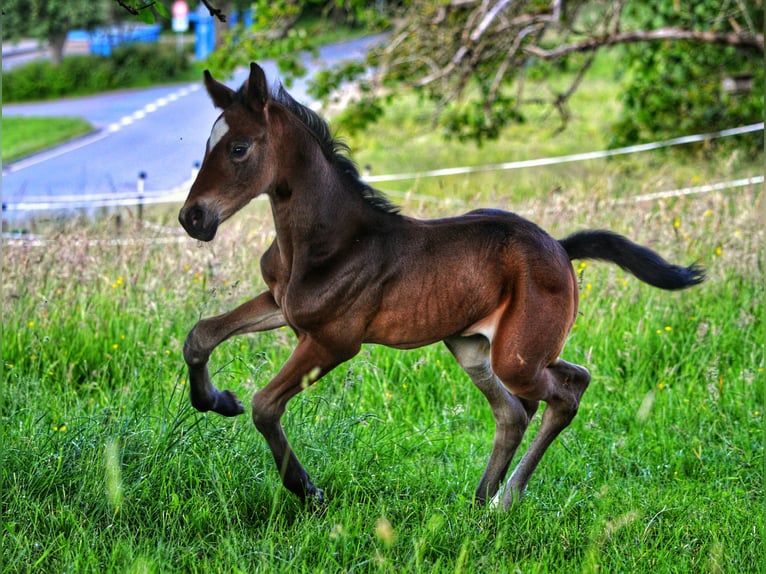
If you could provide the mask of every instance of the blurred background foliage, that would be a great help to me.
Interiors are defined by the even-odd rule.
[[[217,20],[217,48],[203,65],[221,77],[252,60],[274,59],[286,85],[306,73],[306,54],[315,53],[320,45],[360,35],[387,33],[387,39],[370,52],[365,62],[350,62],[317,72],[310,81],[312,95],[326,104],[336,104],[335,126],[353,133],[379,118],[390,101],[409,91],[433,105],[432,123],[448,138],[481,141],[497,138],[505,126],[531,121],[542,108],[559,115],[564,130],[572,113],[570,102],[585,76],[600,66],[598,73],[611,75],[621,86],[621,116],[611,127],[611,144],[617,146],[732,127],[763,120],[763,0],[568,0],[476,0],[277,0],[209,0],[202,3]],[[55,55],[50,66],[37,64],[30,70],[3,74],[5,100],[51,97],[121,87],[133,68],[146,74],[138,83],[184,79],[194,69],[187,52],[180,61],[157,43],[152,49],[133,47],[115,53],[110,62],[72,62],[57,71]],[[116,0],[7,0],[2,8],[6,39],[28,36],[45,39],[55,48],[69,29],[96,27],[131,19],[158,22],[168,29],[172,1]],[[252,26],[229,25],[231,13],[252,10]],[[751,152],[762,150],[762,132],[748,140]],[[191,0],[191,12],[201,3]]]

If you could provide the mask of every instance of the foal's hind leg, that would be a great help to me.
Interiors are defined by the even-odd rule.
[[[562,430],[568,426],[578,411],[580,401],[590,382],[590,375],[585,368],[559,359],[540,372],[538,379],[540,383],[533,398],[545,401],[546,407],[543,413],[541,425],[531,444],[514,470],[506,486],[503,503],[505,509],[520,499],[532,474],[549,446]]]
[[[220,391],[211,384],[207,365],[211,352],[222,342],[235,335],[251,332],[269,330],[285,325],[285,319],[280,309],[276,304],[271,293],[265,292],[231,311],[215,317],[200,320],[188,334],[183,348],[184,358],[188,366],[191,401],[193,406],[200,411],[213,411],[226,416],[234,416],[243,413],[242,405],[234,394],[229,390]]]
[[[521,399],[511,394],[503,385],[491,369],[489,354],[490,346],[488,341],[482,334],[470,337],[458,337],[445,340],[445,344],[455,357],[457,361],[488,400],[492,410],[496,425],[492,451],[487,465],[475,494],[476,504],[482,504],[494,497],[506,475],[511,461],[532,417],[537,409],[538,402]]]

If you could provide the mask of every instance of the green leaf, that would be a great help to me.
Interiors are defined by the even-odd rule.
[[[170,15],[167,9],[163,3],[159,2],[155,2],[153,6],[157,13],[161,16],[165,18],[170,18]]]
[[[149,9],[145,8],[139,11],[138,17],[141,21],[147,24],[151,24],[155,23],[155,18],[154,13]]]

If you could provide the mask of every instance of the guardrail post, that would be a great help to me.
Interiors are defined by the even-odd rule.
[[[146,172],[141,171],[138,175],[137,187],[138,201],[137,212],[138,210],[138,218],[139,222],[142,222],[143,216],[143,201],[145,185],[145,181],[147,177]]]

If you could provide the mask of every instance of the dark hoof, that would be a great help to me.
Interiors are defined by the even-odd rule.
[[[307,510],[321,513],[325,511],[327,507],[326,501],[323,490],[315,488],[312,491],[307,493],[304,498],[304,505]]]
[[[218,391],[216,395],[216,400],[211,410],[221,415],[230,417],[239,415],[244,413],[244,408],[234,393],[228,390]]]
[[[324,505],[326,502],[324,494],[324,491],[320,489],[316,489],[314,493],[308,497],[308,500],[315,504],[320,505]]]
[[[484,498],[478,498],[478,497],[468,502],[468,506],[469,510],[483,509],[488,507],[488,501]]]

